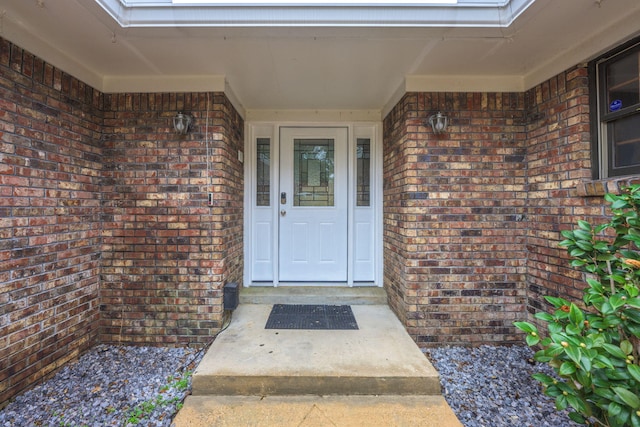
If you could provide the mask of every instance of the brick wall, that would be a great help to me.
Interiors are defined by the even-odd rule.
[[[102,94],[0,37],[0,361],[0,404],[70,361],[98,342],[169,344],[205,343],[219,329],[222,315],[222,285],[232,281],[241,282],[243,266],[243,166],[238,160],[238,151],[243,149],[243,121],[223,93],[151,94]],[[172,117],[179,111],[189,112],[196,118],[190,134],[178,137],[172,130]],[[213,193],[213,206],[207,205],[207,193]]]
[[[419,345],[507,343],[519,340],[511,325],[523,312],[526,301],[525,274],[526,270],[525,226],[526,186],[524,94],[500,93],[407,93],[384,121],[384,247],[385,281],[391,305]],[[450,125],[446,134],[435,135],[426,123],[428,116],[440,110],[449,115]]]
[[[560,230],[576,228],[577,219],[585,219],[595,224],[604,222],[605,206],[601,192],[595,197],[584,197],[576,191],[580,184],[591,177],[591,164],[588,75],[586,66],[577,66],[527,91],[525,95],[528,118],[527,132],[528,196],[527,218],[528,228],[527,236],[528,268],[527,282],[528,288],[528,312],[533,313],[550,308],[542,296],[551,295],[581,300],[584,284],[581,273],[569,266],[570,261],[564,248],[557,247],[561,239]]]
[[[101,289],[101,342],[167,344],[204,343],[220,328],[222,316],[222,286],[229,281],[242,282],[242,227],[243,169],[236,153],[243,148],[243,122],[223,94],[188,93],[184,94],[105,94],[105,139],[103,279]],[[194,116],[191,132],[184,136],[176,135],[172,129],[172,118],[180,110]],[[214,197],[213,207],[207,205],[207,196],[210,191]]]
[[[165,345],[204,343],[220,327],[223,284],[242,280],[243,167],[237,156],[243,145],[243,121],[221,93],[147,94],[103,94],[0,38],[0,314],[0,402],[42,378],[98,341]],[[407,93],[384,121],[384,274],[391,305],[420,346],[522,342],[510,324],[526,315],[546,308],[541,296],[549,294],[578,298],[583,284],[581,274],[570,268],[564,250],[557,247],[561,229],[571,228],[580,217],[598,223],[606,212],[602,197],[584,197],[584,181],[591,174],[587,69],[580,65],[524,93]],[[171,130],[171,118],[180,110],[196,117],[191,134],[177,137]],[[427,117],[441,109],[452,121],[448,133],[436,136],[425,125]],[[208,192],[214,193],[213,207],[206,204]]]
[[[0,404],[16,393],[44,377],[94,344],[97,338],[100,247],[100,180],[102,153],[100,139],[103,96],[96,91],[0,37]]]

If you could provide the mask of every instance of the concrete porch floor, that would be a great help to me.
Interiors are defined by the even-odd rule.
[[[225,426],[361,426],[457,426],[461,425],[441,395],[438,374],[404,329],[389,307],[374,299],[361,299],[352,306],[359,330],[268,330],[264,328],[272,305],[264,303],[266,291],[260,291],[259,304],[242,303],[234,313],[229,328],[218,336],[194,373],[192,391],[175,420],[176,427]],[[294,303],[321,303],[315,298],[300,300],[298,292]],[[279,289],[278,302],[287,303]]]

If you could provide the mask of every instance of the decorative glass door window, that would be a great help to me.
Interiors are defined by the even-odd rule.
[[[257,180],[256,197],[256,206],[270,206],[270,189],[271,185],[270,174],[270,153],[271,147],[270,138],[257,138],[257,147],[256,176]]]
[[[294,139],[294,194],[293,205],[299,207],[311,206],[316,207],[327,207],[334,206],[334,139]]]
[[[370,191],[371,187],[370,180],[370,172],[371,142],[369,138],[357,138],[357,183],[356,181],[357,188],[357,206],[370,206]]]

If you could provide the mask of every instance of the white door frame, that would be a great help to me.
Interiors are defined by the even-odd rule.
[[[382,139],[381,122],[264,122],[246,122],[245,133],[245,150],[243,154],[245,170],[244,225],[244,286],[280,286],[278,278],[279,192],[279,140],[281,127],[342,127],[348,130],[349,205],[348,214],[348,261],[346,286],[383,286],[382,228],[383,224],[382,171]],[[371,143],[371,206],[367,207],[356,206],[355,193],[356,148],[359,137],[369,139]],[[256,190],[257,140],[270,141],[270,153],[269,176],[271,185],[269,199],[269,206],[256,206]],[[356,238],[356,234],[368,229],[367,236]],[[361,281],[358,276],[367,278]],[[356,250],[361,252],[356,257]],[[369,253],[361,253],[366,249]]]

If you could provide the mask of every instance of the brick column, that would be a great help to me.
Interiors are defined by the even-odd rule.
[[[540,311],[548,311],[550,307],[543,298],[545,295],[560,296],[578,301],[582,300],[582,290],[585,285],[582,273],[570,266],[570,260],[565,249],[557,246],[562,239],[560,232],[565,229],[574,229],[578,219],[584,219],[596,224],[605,222],[604,188],[596,197],[580,197],[575,189],[591,178],[591,146],[588,71],[585,65],[564,72],[542,83],[526,92],[526,102],[530,119],[528,125],[528,152],[527,157],[529,182],[528,205],[529,228],[528,233],[528,309],[531,314]]]
[[[0,37],[0,406],[12,396],[45,377],[95,344],[98,339],[101,206],[100,179],[102,167],[102,150],[100,144],[103,94]]]
[[[236,153],[243,148],[243,121],[222,93],[187,93],[183,94],[121,94],[105,95],[105,140],[103,281],[101,291],[101,341],[109,342],[157,344],[164,343],[206,343],[222,324],[222,287],[228,281],[242,281],[243,168]],[[175,135],[172,128],[172,117],[181,110],[194,116],[191,132],[184,136]],[[208,192],[213,194],[213,206],[207,204]]]
[[[511,324],[524,311],[526,257],[525,236],[526,178],[524,116],[524,95],[508,93],[407,93],[384,121],[384,247],[385,283],[392,307],[419,345],[506,343],[520,340]],[[449,131],[436,136],[427,123],[428,116],[440,110],[450,117]]]

